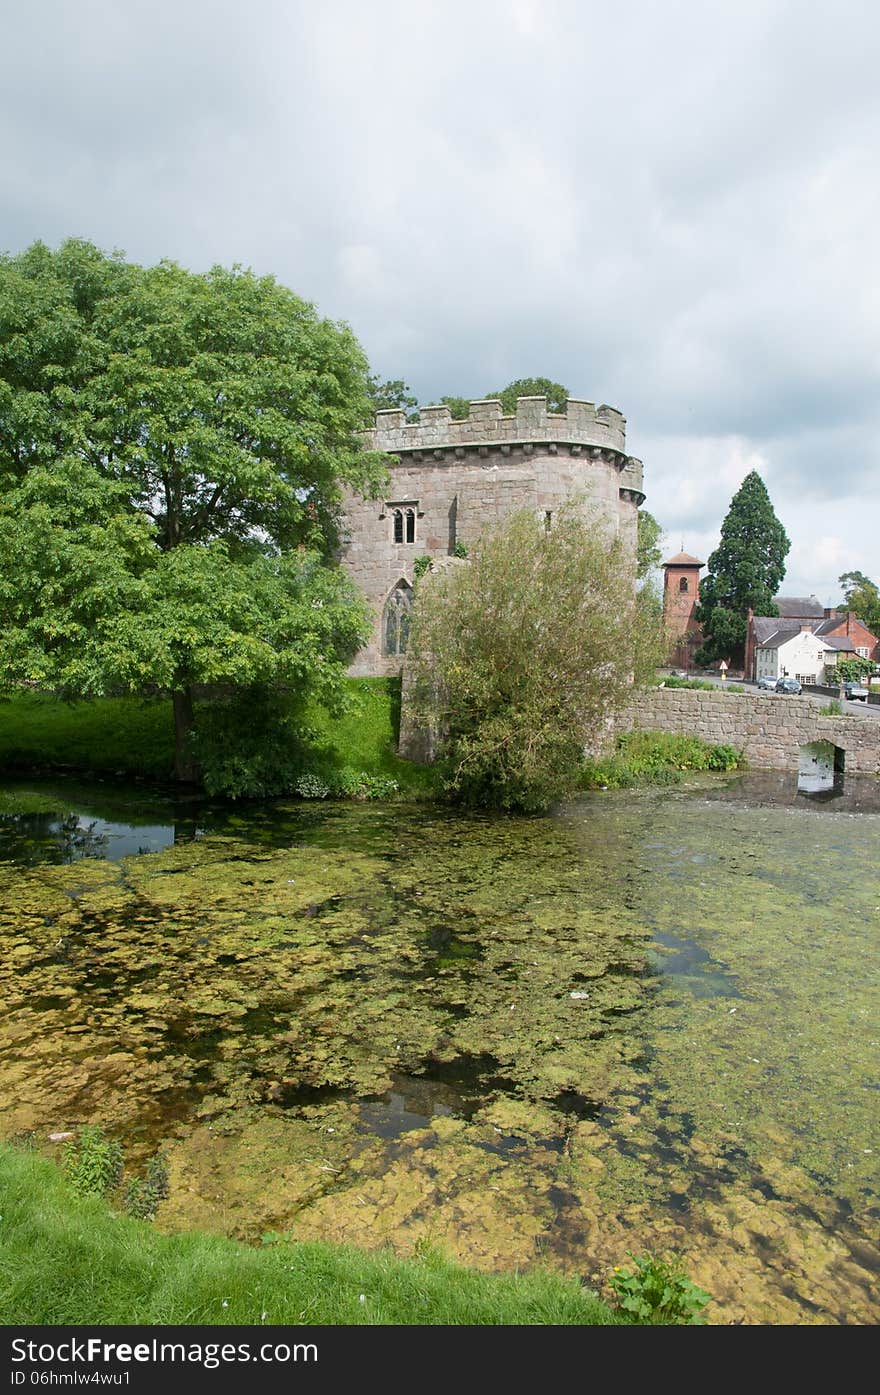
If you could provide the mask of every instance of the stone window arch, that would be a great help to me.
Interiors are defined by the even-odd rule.
[[[392,508],[393,531],[393,542],[398,543],[411,543],[415,541],[416,533],[416,507],[412,505],[399,505]]]
[[[413,601],[413,589],[405,579],[401,578],[388,596],[383,613],[383,649],[387,656],[399,656],[406,653]]]
[[[687,576],[682,576],[679,581],[679,593],[688,593],[689,589],[689,582]]]

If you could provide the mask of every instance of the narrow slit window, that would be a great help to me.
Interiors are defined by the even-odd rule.
[[[414,509],[406,509],[406,542],[410,543],[415,541],[415,513]]]
[[[393,513],[393,534],[395,543],[402,543],[404,540],[404,525],[403,512],[399,509],[395,509]]]

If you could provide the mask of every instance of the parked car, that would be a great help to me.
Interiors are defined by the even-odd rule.
[[[757,688],[760,690],[768,690],[775,691],[777,686],[777,679],[772,676],[763,676],[757,680]]]
[[[802,691],[802,685],[797,679],[789,677],[784,677],[777,680],[775,687],[775,691],[780,693],[795,694],[800,694]]]
[[[858,700],[867,702],[869,696],[868,689],[858,682],[850,681],[844,683],[844,697],[850,700]]]

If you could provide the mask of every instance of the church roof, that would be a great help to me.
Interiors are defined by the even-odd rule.
[[[798,619],[824,619],[824,607],[814,595],[808,598],[779,596],[772,598],[778,610],[780,618]]]
[[[692,566],[703,567],[705,563],[683,551],[661,564],[665,567],[676,566]]]

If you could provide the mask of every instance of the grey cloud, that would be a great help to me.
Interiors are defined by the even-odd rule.
[[[689,527],[707,536],[720,525],[740,460],[760,459],[781,518],[790,501],[804,558],[835,555],[826,524],[848,534],[862,570],[880,577],[877,530],[867,536],[871,505],[844,513],[841,500],[865,499],[876,476],[880,303],[874,268],[880,193],[875,154],[880,134],[880,15],[868,0],[743,0],[696,6],[683,0],[620,0],[615,6],[559,0],[432,4],[425,0],[231,3],[34,0],[9,18],[0,64],[0,245],[15,251],[39,236],[53,243],[74,232],[148,262],[169,255],[194,268],[237,261],[274,274],[329,315],[350,322],[380,375],[405,378],[426,402],[448,391],[468,397],[528,373],[548,374],[580,396],[611,402],[627,414],[631,448],[645,458],[648,494],[670,536]],[[698,472],[719,469],[719,489],[704,491]]]

